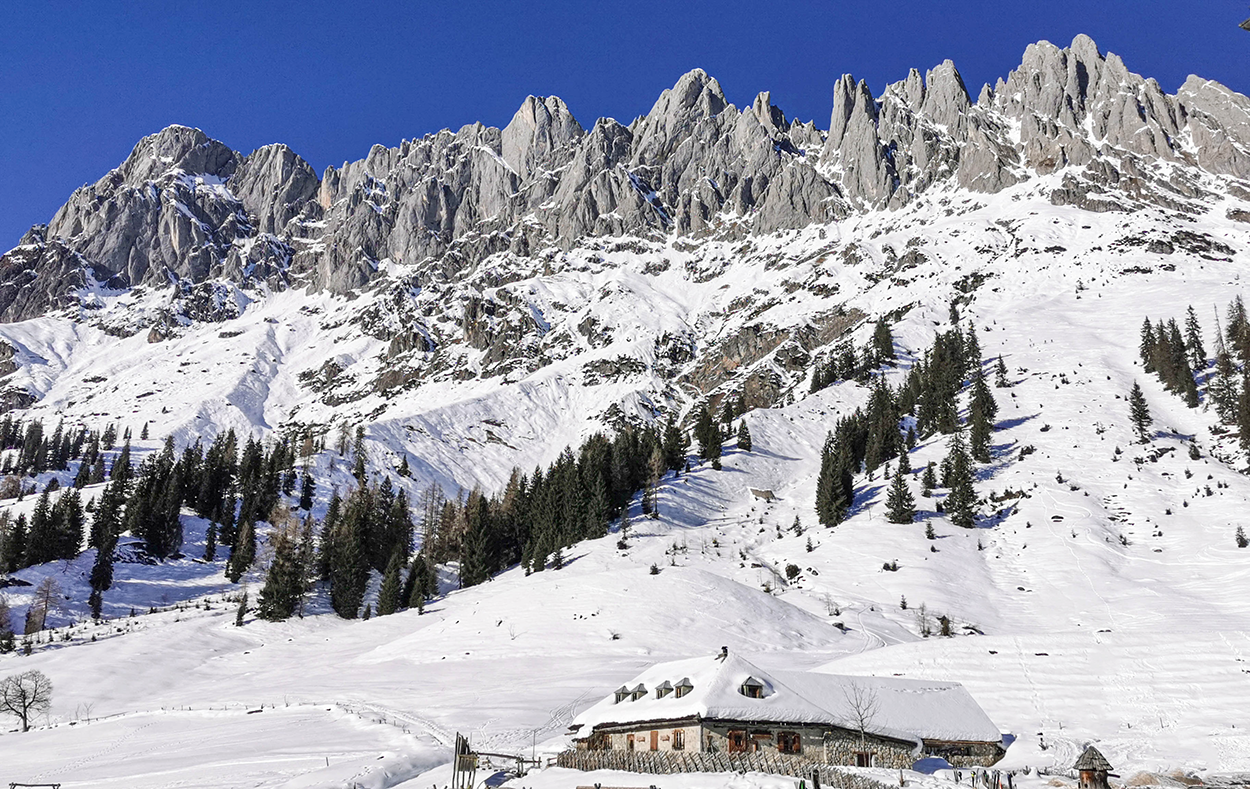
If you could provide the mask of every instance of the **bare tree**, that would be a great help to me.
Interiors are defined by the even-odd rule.
[[[852,680],[843,690],[844,696],[850,709],[851,719],[860,735],[860,747],[863,751],[866,746],[866,731],[872,725],[880,707],[879,699],[873,689]]]
[[[37,669],[6,677],[0,684],[0,713],[12,714],[20,720],[23,732],[29,731],[31,719],[47,712],[50,708],[52,695],[52,684],[50,679]]]
[[[35,590],[34,597],[28,609],[24,631],[27,635],[44,630],[46,626],[49,614],[65,612],[64,594],[58,582],[51,576],[46,576],[38,585]]]

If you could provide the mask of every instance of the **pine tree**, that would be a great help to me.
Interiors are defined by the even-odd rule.
[[[203,556],[203,560],[210,563],[216,561],[217,540],[218,528],[216,522],[210,521],[209,525],[206,531],[206,542]]]
[[[998,388],[1006,388],[1009,384],[1008,377],[1008,371],[1002,356],[999,355],[995,367],[995,377],[996,375],[995,386]]]
[[[1190,363],[1194,370],[1203,370],[1206,365],[1206,351],[1203,344],[1202,331],[1193,307],[1189,306],[1187,310],[1186,321],[1186,346],[1190,359]]]
[[[1241,296],[1237,295],[1229,305],[1226,320],[1226,330],[1228,342],[1238,354],[1244,358],[1246,354],[1243,341],[1247,319],[1247,311]]]
[[[226,576],[233,583],[238,583],[240,579],[250,568],[255,558],[256,543],[255,538],[254,524],[250,519],[244,521],[237,530],[236,538],[227,567]]]
[[[259,618],[274,621],[285,620],[294,614],[299,600],[303,593],[304,570],[300,563],[298,544],[290,527],[275,530],[272,539],[274,551],[273,560],[266,575],[265,583],[258,597],[257,614]]]
[[[973,374],[972,392],[969,419],[969,432],[972,456],[978,462],[987,463],[991,461],[990,444],[997,410],[997,406],[981,371],[978,367]]]
[[[934,469],[934,464],[931,460],[926,466],[922,476],[922,495],[927,498],[932,495],[933,490],[937,485]]]
[[[1151,424],[1151,416],[1143,392],[1135,381],[1129,395],[1130,417],[1133,426],[1139,437],[1140,443],[1149,443],[1148,431]]]
[[[956,433],[951,440],[945,465],[949,470],[947,482],[950,491],[944,503],[946,512],[952,524],[965,528],[974,527],[976,502],[971,461],[961,433]]]
[[[357,427],[355,437],[355,441],[353,453],[354,460],[353,471],[353,475],[359,484],[364,485],[366,475],[366,466],[367,456],[364,441],[365,432],[363,427]]]
[[[1208,392],[1219,419],[1224,424],[1231,424],[1235,422],[1238,404],[1238,386],[1236,376],[1236,368],[1230,355],[1224,347],[1222,341],[1217,337],[1218,347],[1215,360],[1215,373],[1208,385]]]
[[[737,448],[746,452],[750,452],[752,448],[752,444],[751,435],[745,419],[740,422],[737,433]]]
[[[893,477],[886,504],[887,508],[887,520],[892,523],[900,524],[911,523],[915,518],[914,500],[906,482],[907,475],[903,473],[896,473]]]
[[[394,613],[399,609],[401,600],[401,586],[400,575],[404,564],[401,552],[397,549],[392,556],[384,575],[378,598],[377,615],[382,616]]]
[[[885,318],[880,318],[876,324],[872,340],[872,348],[875,355],[880,361],[893,361],[896,357],[893,337],[888,323]]]
[[[23,566],[30,566],[44,563],[56,558],[56,542],[53,530],[52,509],[50,502],[50,492],[45,487],[30,516],[29,529]]]
[[[1144,320],[1140,335],[1139,348],[1139,354],[1147,373],[1155,372],[1154,360],[1156,341],[1155,330],[1148,316]]]

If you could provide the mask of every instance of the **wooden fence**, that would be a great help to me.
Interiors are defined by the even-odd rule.
[[[837,789],[897,789],[896,786],[834,766],[791,755],[760,753],[727,754],[716,753],[595,751],[568,750],[557,755],[557,766],[585,771],[598,770],[614,770],[647,774],[665,774],[699,772],[758,772],[810,779],[818,771],[821,785]]]

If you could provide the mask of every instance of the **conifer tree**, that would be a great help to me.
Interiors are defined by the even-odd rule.
[[[1151,416],[1143,392],[1135,381],[1129,395],[1130,417],[1133,426],[1139,437],[1140,443],[1149,443],[1148,431],[1151,424]]]
[[[124,486],[128,485],[130,481],[134,478],[134,474],[130,458],[131,453],[129,441],[127,441],[114,461],[110,470],[110,479],[117,480]]]
[[[953,524],[965,528],[972,528],[975,522],[976,495],[973,485],[973,473],[971,459],[961,433],[956,433],[951,440],[945,465],[949,470],[947,482],[950,491],[945,501],[945,511]]]
[[[915,518],[914,500],[907,484],[907,474],[900,472],[894,474],[886,503],[887,509],[887,520],[892,523],[900,524],[911,523]]]
[[[934,470],[934,464],[931,460],[927,464],[922,476],[922,495],[926,498],[930,496],[937,483]]]
[[[872,349],[878,360],[885,361],[893,361],[896,357],[893,337],[887,320],[883,317],[877,321],[872,340]]]
[[[290,527],[276,529],[272,537],[274,550],[272,562],[266,574],[266,580],[257,600],[257,617],[271,621],[285,620],[294,614],[299,600],[303,593],[304,572],[301,566],[298,545]]]
[[[353,475],[360,484],[364,485],[366,474],[366,463],[367,457],[364,442],[365,429],[361,426],[356,429],[353,453],[354,460],[353,471]]]
[[[359,508],[349,506],[337,523],[331,536],[329,564],[329,576],[332,607],[341,618],[352,619],[357,617],[362,603],[368,576],[368,565],[362,548],[359,530]]]
[[[696,440],[699,446],[699,457],[704,460],[710,460],[720,455],[721,439],[719,429],[715,424],[710,413],[705,404],[701,409],[694,430]]]
[[[1148,373],[1155,372],[1154,359],[1156,340],[1154,329],[1149,317],[1145,317],[1141,330],[1139,346],[1139,354],[1141,358],[1146,372]]]
[[[29,529],[23,566],[29,566],[44,563],[56,558],[56,539],[53,531],[52,508],[50,502],[50,493],[46,486],[30,516]]]
[[[205,550],[203,556],[204,561],[209,562],[214,562],[216,558],[218,528],[216,522],[210,521],[209,525],[206,532]]]
[[[998,388],[1006,388],[1009,384],[1008,377],[1008,371],[1002,356],[999,354],[995,367],[995,377],[996,375],[995,386]]]
[[[752,448],[751,434],[744,418],[739,425],[737,433],[737,448],[743,451],[750,452]]]
[[[1228,343],[1244,359],[1246,352],[1243,341],[1247,319],[1247,312],[1242,297],[1238,294],[1229,305],[1226,320],[1226,328]]]
[[[978,462],[986,463],[991,461],[990,444],[998,407],[979,367],[974,370],[969,420],[969,433],[972,456]]]
[[[379,593],[377,613],[379,616],[388,615],[394,613],[399,609],[401,600],[401,586],[400,575],[404,564],[401,552],[397,549],[393,554],[388,564]]]
[[[1206,367],[1206,352],[1203,342],[1201,328],[1192,305],[1187,308],[1186,323],[1186,346],[1190,359],[1190,364],[1194,370],[1200,370]]]
[[[1219,419],[1223,424],[1232,424],[1236,419],[1238,396],[1238,388],[1235,365],[1222,340],[1217,335],[1217,349],[1215,361],[1215,373],[1208,385],[1209,396],[1214,405]]]
[[[250,520],[246,520],[238,528],[236,538],[227,567],[226,576],[233,583],[238,583],[240,579],[250,568],[255,558],[256,543],[255,538],[254,523]]]

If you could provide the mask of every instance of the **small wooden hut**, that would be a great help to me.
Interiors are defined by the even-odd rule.
[[[1113,768],[1101,752],[1091,745],[1087,747],[1075,763],[1074,767],[1079,773],[1079,789],[1109,789],[1108,780],[1108,775]]]

